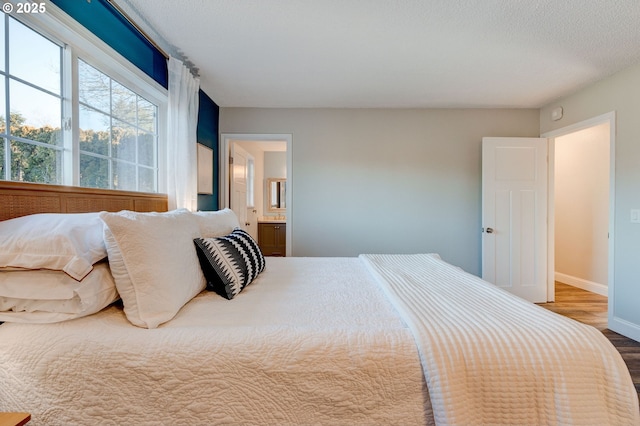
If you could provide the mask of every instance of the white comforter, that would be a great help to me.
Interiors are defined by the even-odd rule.
[[[417,349],[410,331],[358,259],[268,258],[266,270],[232,302],[212,293],[203,293],[187,304],[172,321],[152,331],[129,325],[120,307],[112,307],[92,316],[57,324],[0,324],[0,411],[26,411],[32,413],[31,425],[110,425],[311,424],[423,424],[432,420]]]
[[[425,424],[433,421],[427,383],[436,419],[440,424],[639,424],[637,395],[622,359],[599,331],[531,305],[429,255],[383,256],[355,258],[269,258],[265,272],[231,302],[206,291],[187,304],[174,319],[154,331],[129,325],[121,309],[115,306],[93,316],[52,325],[0,324],[0,411],[29,411],[34,425],[283,424]]]
[[[542,424],[603,425],[640,425],[637,394],[622,358],[608,340],[596,329],[555,314],[513,296],[430,255],[369,255],[362,257],[370,270],[377,278],[414,333],[418,344],[437,424],[471,425],[475,424],[536,425]]]

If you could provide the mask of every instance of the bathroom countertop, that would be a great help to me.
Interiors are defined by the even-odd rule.
[[[260,218],[258,221],[258,223],[273,223],[286,224],[286,219],[280,219],[264,217],[265,218]]]

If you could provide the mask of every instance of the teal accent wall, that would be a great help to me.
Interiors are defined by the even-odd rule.
[[[198,194],[198,210],[219,210],[219,154],[218,139],[219,117],[219,107],[204,91],[199,90],[199,109],[197,131],[198,142],[214,150],[213,195],[208,195]]]
[[[147,40],[112,6],[105,0],[50,0],[57,6],[144,72],[164,87],[168,87],[168,71],[167,61],[163,54]]]

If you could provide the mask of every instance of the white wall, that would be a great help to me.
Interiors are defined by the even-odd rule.
[[[532,109],[509,110],[495,109],[290,109],[220,108],[220,132],[225,133],[289,133],[293,135],[291,176],[292,182],[292,221],[288,226],[292,230],[293,256],[355,256],[361,253],[394,253],[439,252],[444,259],[474,274],[480,274],[481,186],[481,141],[483,136],[539,136],[539,111]]]
[[[555,138],[555,258],[556,280],[590,290],[606,294],[608,276],[609,183],[609,124],[606,123],[560,137]]]
[[[630,209],[640,209],[640,65],[636,65],[581,90],[574,94],[547,105],[540,110],[540,132],[544,133],[574,124],[613,111],[616,115],[615,156],[615,204],[614,253],[613,266],[614,282],[609,282],[609,327],[640,341],[640,224],[630,223]],[[565,117],[558,121],[551,121],[551,109],[562,105]]]

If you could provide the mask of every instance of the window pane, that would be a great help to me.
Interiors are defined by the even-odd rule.
[[[79,98],[80,102],[93,107],[103,112],[110,113],[110,83],[111,79],[107,76],[79,59],[78,63],[79,81]]]
[[[13,75],[56,94],[61,95],[61,47],[42,36],[14,19],[9,18],[9,73]]]
[[[123,190],[129,190],[136,191],[136,166],[126,163],[119,161],[113,161],[113,188]]]
[[[156,185],[155,182],[156,171],[153,169],[142,167],[138,167],[139,179],[139,186],[138,190],[145,192],[155,192]]]
[[[80,117],[79,121],[80,133],[79,139],[80,143],[80,148],[82,151],[91,152],[104,155],[108,155],[109,144],[110,140],[109,126],[110,118],[109,116],[95,111],[81,105],[79,110],[80,112]]]
[[[133,126],[127,125],[124,123],[113,119],[112,136],[112,157],[123,160],[134,162],[136,161],[136,130]]]
[[[5,15],[4,13],[0,13],[0,70],[5,71]]]
[[[129,123],[135,124],[136,122],[137,97],[135,93],[113,80],[112,87],[113,89],[112,94],[112,114],[116,117]]]
[[[147,101],[143,98],[138,98],[138,126],[144,130],[152,133],[156,133],[156,123],[157,107],[153,104]]]
[[[59,166],[61,163],[61,151],[56,149],[13,141],[11,143],[11,180],[16,181],[33,182],[55,184],[60,184],[60,179]]]
[[[138,140],[138,163],[146,166],[155,167],[155,144],[156,140],[154,135],[147,133],[139,133]]]
[[[80,185],[84,187],[103,188],[109,188],[109,160],[102,158],[81,154],[80,157]]]
[[[13,80],[10,82],[11,104],[10,122],[12,135],[28,139],[56,145],[61,144],[60,124],[61,122],[61,99],[45,93]]]

